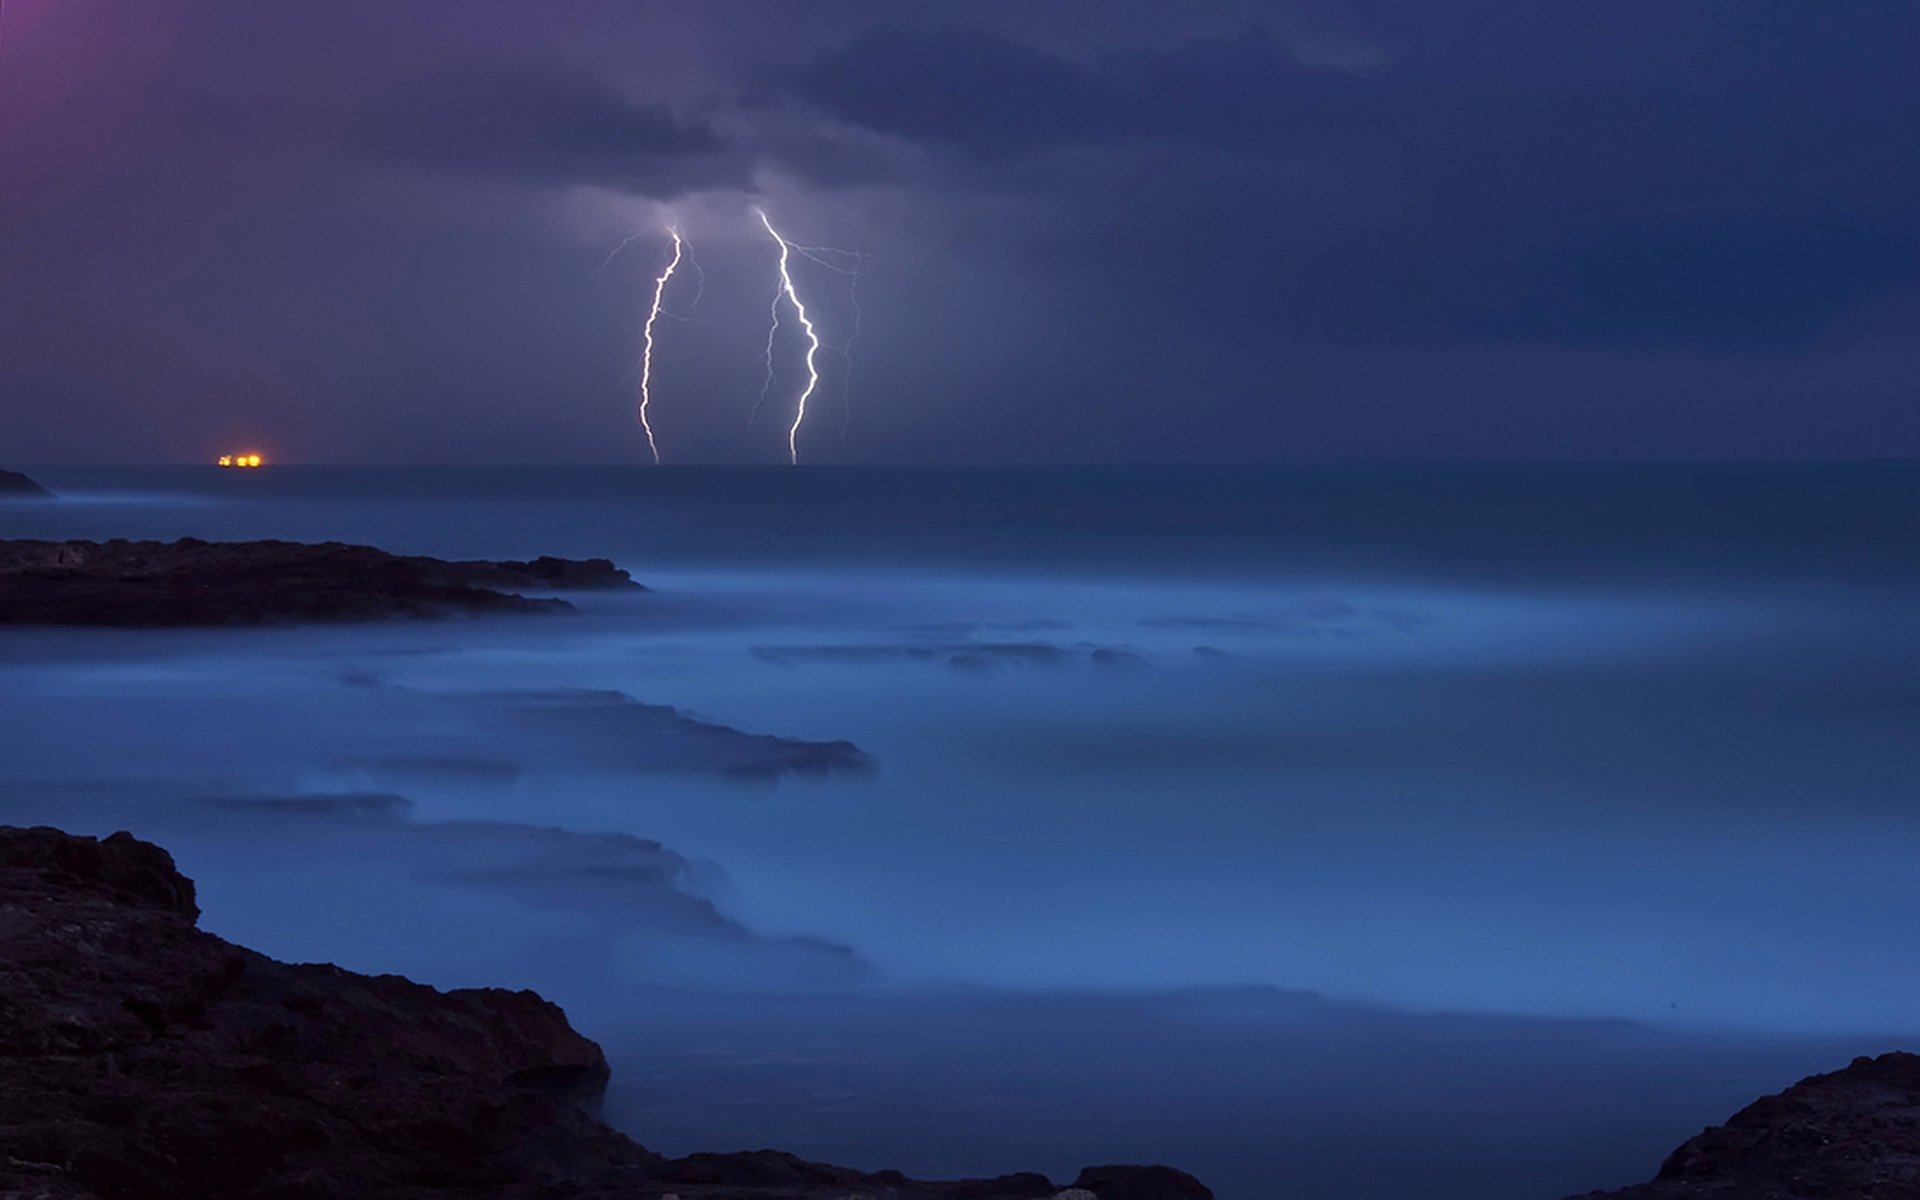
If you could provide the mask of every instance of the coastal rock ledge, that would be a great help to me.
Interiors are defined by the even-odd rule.
[[[187,537],[173,542],[0,540],[0,624],[137,627],[215,626],[501,613],[566,612],[573,609],[564,599],[523,597],[518,591],[645,589],[607,559],[572,560],[546,557],[525,561],[453,561],[392,554],[372,547],[334,542],[309,544],[280,541],[214,542]]]
[[[394,976],[368,977],[330,966],[283,964],[198,930],[194,889],[164,850],[122,832],[100,840],[42,828],[0,827],[0,1197],[41,1200],[433,1200],[455,1197],[556,1200],[1044,1200],[1065,1190],[1037,1174],[938,1184],[815,1164],[775,1151],[666,1158],[648,1151],[589,1115],[609,1081],[600,1047],[571,1029],[562,1011],[533,993],[474,988],[443,992]],[[1169,1167],[1091,1167],[1074,1182],[1080,1200],[1212,1200],[1204,1185]]]
[[[1920,1054],[1895,1052],[1856,1059],[1842,1070],[1806,1078],[1782,1092],[1753,1102],[1719,1126],[1708,1128],[1673,1151],[1651,1182],[1615,1191],[1590,1193],[1575,1200],[1915,1200],[1920,1197]]]

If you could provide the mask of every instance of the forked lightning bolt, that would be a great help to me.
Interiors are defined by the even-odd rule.
[[[815,360],[822,343],[795,286],[790,269],[790,259],[794,248],[773,226],[764,211],[756,208],[755,212],[770,235],[780,247],[778,266],[780,289],[775,298],[774,311],[775,333],[777,329],[779,301],[783,296],[791,304],[808,340],[808,347],[805,359],[807,382],[797,398],[794,418],[789,430],[790,461],[797,466],[797,435],[806,419],[808,401],[818,385],[819,375]],[[769,385],[771,380],[772,332],[769,341]]]
[[[668,230],[673,242],[673,255],[661,275],[656,278],[651,308],[643,332],[643,350],[639,381],[640,403],[638,413],[655,465],[659,464],[661,460],[653,429],[649,420],[649,409],[651,401],[651,370],[654,345],[654,329],[662,310],[666,287],[681,263],[684,251],[683,239],[677,227]]]
[[[860,335],[863,322],[863,313],[859,300],[859,284],[869,278],[862,269],[868,256],[867,252],[826,246],[814,246],[794,244],[792,249],[814,263],[848,278],[848,300],[852,315],[852,327],[846,338],[836,345],[829,346],[843,359],[842,390],[842,441],[846,439],[851,424],[851,384],[853,364],[853,347]],[[835,259],[852,259],[853,265],[849,266]]]

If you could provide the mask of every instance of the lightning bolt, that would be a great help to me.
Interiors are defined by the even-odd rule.
[[[828,346],[843,359],[842,388],[842,421],[841,437],[844,442],[851,424],[851,382],[853,366],[852,349],[862,330],[863,314],[859,299],[859,286],[862,281],[871,281],[862,268],[870,256],[867,252],[833,247],[794,244],[792,249],[813,263],[848,278],[848,300],[852,315],[852,329],[840,344]],[[852,259],[853,265],[849,266],[836,260]]]
[[[769,386],[771,381],[773,333],[777,332],[779,303],[783,297],[791,304],[808,340],[805,362],[808,379],[797,399],[794,419],[789,431],[790,461],[797,466],[797,435],[805,421],[808,401],[820,382],[816,358],[822,342],[797,292],[790,269],[791,256],[795,249],[773,226],[764,210],[756,208],[755,212],[770,235],[780,247],[778,266],[780,289],[776,294],[773,307],[774,331],[770,332],[768,346]],[[813,257],[803,250],[803,255]]]
[[[841,440],[845,443],[851,422],[851,383],[853,367],[852,349],[860,334],[863,322],[863,313],[859,301],[859,282],[866,276],[856,273],[849,282],[849,301],[853,317],[851,330],[843,342],[836,348],[844,363],[842,383],[842,419]]]
[[[751,413],[748,425],[749,432],[753,429],[759,414],[775,381],[776,373],[774,358],[775,344],[780,324],[780,305],[785,293],[777,285],[773,291],[769,334],[764,355],[765,373],[762,389]]]
[[[606,257],[600,265],[589,275],[597,275],[605,271],[620,254],[633,242],[644,236],[644,231],[630,235],[621,241]]]
[[[689,305],[689,311],[697,309],[704,295],[705,275],[695,253],[691,240],[686,240],[685,245],[686,264],[693,274],[695,283],[695,293]],[[673,316],[680,320],[692,322],[693,318],[669,312],[665,315]]]
[[[685,249],[684,241],[678,227],[668,230],[673,242],[673,254],[661,275],[656,278],[651,308],[643,330],[643,353],[641,363],[639,388],[640,398],[638,415],[656,466],[662,461],[648,414],[651,401],[651,372],[654,343],[654,329],[663,307],[663,301],[666,288],[681,263]]]

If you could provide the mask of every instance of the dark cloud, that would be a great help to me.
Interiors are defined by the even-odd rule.
[[[1920,161],[1879,152],[1920,110],[1908,66],[1920,49],[1920,16],[1843,5],[1858,21],[1816,12],[1716,4],[1611,6],[1603,12],[1549,14],[1485,2],[1449,9],[1445,21],[1412,4],[1385,4],[1375,13],[1382,60],[1355,67],[1306,63],[1268,26],[1077,58],[1038,50],[987,30],[879,26],[793,70],[789,94],[830,118],[916,144],[950,160],[949,178],[1048,194],[1057,220],[1036,242],[1066,270],[1111,270],[1188,295],[1214,319],[1342,341],[1513,341],[1610,347],[1785,347],[1811,344],[1858,305],[1920,282],[1920,235],[1906,216],[1920,200]]]
[[[881,26],[864,32],[842,47],[826,52],[789,75],[792,91],[842,120],[906,138],[997,152],[1102,140],[1127,124],[1132,104],[1115,110],[1105,81],[1078,64],[985,30],[921,30],[898,26]]]
[[[358,112],[343,141],[346,150],[383,163],[479,179],[539,186],[596,185],[661,198],[705,188],[747,186],[748,164],[706,120],[681,116],[668,105],[636,103],[591,69],[555,59],[456,66],[408,81],[369,100]]]
[[[1301,63],[1275,32],[1261,25],[1162,47],[1141,47],[1080,60],[1042,52],[986,31],[877,27],[795,69],[787,76],[791,93],[833,117],[913,140],[960,148],[985,156],[1049,149],[1150,142],[1274,152],[1299,149],[1360,132],[1394,116],[1379,103],[1388,76],[1368,70]]]
[[[987,30],[886,25],[871,29],[786,74],[791,93],[840,119],[912,140],[955,147],[986,155],[1140,140],[1271,145],[1331,110],[1323,97],[1351,86],[1345,70],[1304,68],[1271,30],[1259,25],[1233,35],[1196,39],[1170,47],[1112,52],[1086,62],[1039,50]]]
[[[747,418],[763,380],[768,250],[742,201],[752,194],[804,240],[868,250],[857,369],[829,354],[823,398],[845,424],[812,449],[818,457],[995,460],[1920,451],[1920,356],[1910,332],[1920,307],[1920,160],[1905,151],[1920,117],[1920,7],[1853,0],[1806,5],[1660,0],[1572,6],[1505,0],[1050,0],[952,0],[935,8],[865,0],[741,0],[723,10],[688,0],[333,0],[324,6],[194,0],[9,0],[0,92],[8,201],[0,210],[0,442],[23,460],[202,455],[241,436],[322,459],[626,459],[634,448],[629,390],[641,293],[660,247],[643,238],[605,270],[607,251],[657,218],[648,200],[677,201],[710,283],[661,365],[666,436],[679,460],[778,460],[785,446]],[[831,341],[852,328],[844,280],[813,282]]]

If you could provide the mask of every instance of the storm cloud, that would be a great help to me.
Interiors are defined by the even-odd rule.
[[[666,199],[697,189],[749,187],[748,162],[705,120],[680,116],[669,105],[635,103],[595,71],[554,58],[455,67],[408,81],[371,99],[359,112],[344,138],[345,149],[377,162],[474,178],[549,187],[600,186]]]
[[[766,246],[748,206],[766,204],[797,239],[868,252],[856,386],[826,385],[846,429],[814,454],[851,461],[1852,455],[1920,452],[1914,320],[1920,319],[1920,164],[1903,148],[1920,116],[1920,11],[1854,0],[1814,7],[1694,1],[1572,7],[1480,0],[1458,5],[1206,2],[1023,5],[974,0],[921,9],[874,3],[440,3],[262,7],[225,0],[9,0],[0,111],[10,202],[0,213],[0,442],[21,465],[87,459],[195,458],[237,436],[305,461],[635,461],[628,373],[654,245],[596,275],[615,244],[680,220],[714,284],[661,359],[661,417],[674,461],[778,461],[782,446],[748,427],[765,333]],[[829,339],[845,337],[853,316],[823,288]]]

